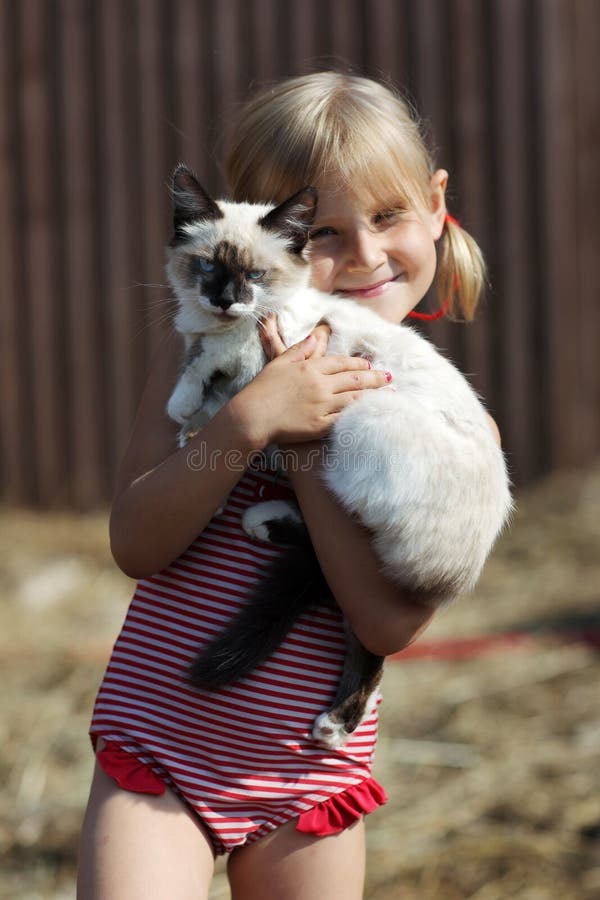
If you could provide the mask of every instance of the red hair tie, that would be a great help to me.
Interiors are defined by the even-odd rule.
[[[408,317],[424,321],[435,321],[445,316],[448,311],[450,304],[450,299],[446,298],[437,312],[430,314],[417,312],[413,310],[408,313]],[[459,222],[452,216],[448,212],[445,215],[445,223],[451,223],[456,226],[461,227]],[[454,284],[454,290],[458,290],[458,277],[455,273]]]

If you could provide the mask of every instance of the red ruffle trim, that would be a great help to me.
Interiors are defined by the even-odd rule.
[[[165,793],[165,785],[161,778],[154,772],[149,764],[139,761],[131,754],[124,750],[116,742],[105,742],[104,747],[96,752],[96,757],[103,771],[115,780],[120,787],[129,791],[147,794],[158,795]]]
[[[300,815],[296,828],[298,831],[322,837],[340,832],[347,828],[364,815],[370,813],[387,802],[387,796],[383,787],[372,777],[332,797]]]
[[[341,832],[363,816],[373,811],[388,801],[384,788],[372,777],[324,801],[299,816],[296,829],[301,832],[321,837]],[[148,763],[141,762],[114,742],[105,742],[104,747],[96,752],[96,757],[104,772],[116,781],[121,788],[129,791],[159,796],[165,792],[165,784]]]

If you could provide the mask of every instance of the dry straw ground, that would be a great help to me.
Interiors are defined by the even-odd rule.
[[[443,614],[421,642],[439,641],[443,657],[388,662],[384,686],[385,697],[377,770],[391,797],[388,805],[369,818],[368,900],[589,900],[600,896],[600,666],[598,655],[600,623],[600,466],[587,471],[559,476],[522,495],[512,530],[501,540],[475,595]],[[92,762],[86,732],[94,693],[133,586],[112,564],[107,547],[105,515],[78,517],[0,510],[0,636],[4,676],[0,738],[0,852],[4,860],[0,882],[0,899],[39,900],[73,898],[77,834],[85,801]],[[453,659],[451,639],[518,632],[519,639],[492,641],[484,653]],[[211,892],[213,900],[229,897],[221,866]]]

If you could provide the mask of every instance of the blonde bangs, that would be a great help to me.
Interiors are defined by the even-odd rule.
[[[414,161],[395,143],[383,140],[381,133],[363,132],[344,138],[338,147],[332,147],[331,154],[325,165],[323,156],[311,173],[316,185],[327,181],[328,187],[334,186],[354,197],[359,205],[372,212],[394,208],[423,210],[427,208],[429,175],[427,171],[415,173]]]
[[[363,205],[379,209],[395,206],[427,209],[429,180],[433,169],[429,156],[424,147],[418,124],[405,101],[382,86],[355,76],[325,72],[292,80],[260,94],[247,105],[229,147],[226,172],[234,199],[252,202],[280,202],[304,186],[326,184],[351,192]]]

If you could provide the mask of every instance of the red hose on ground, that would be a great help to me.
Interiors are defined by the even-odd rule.
[[[458,660],[475,658],[492,653],[525,647],[539,642],[539,638],[554,638],[566,643],[584,643],[600,649],[600,629],[545,629],[537,631],[497,633],[464,638],[444,638],[428,640],[420,640],[398,653],[387,658],[399,662],[419,659],[444,660]]]

